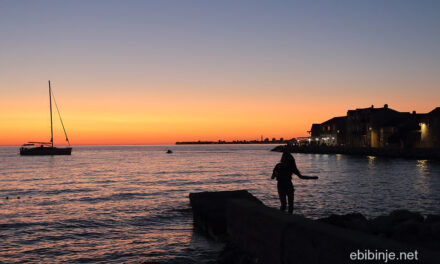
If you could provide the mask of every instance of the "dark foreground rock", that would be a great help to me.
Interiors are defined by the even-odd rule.
[[[418,213],[405,210],[396,210],[387,215],[381,216],[368,220],[364,216],[360,214],[332,215],[328,217],[320,219],[318,221],[344,228],[361,231],[367,233],[378,236],[392,239],[403,243],[434,250],[440,251],[440,215],[429,215],[425,217]]]
[[[268,263],[272,264],[285,263],[360,263],[351,259],[351,254],[367,250],[382,252],[415,252],[418,260],[400,262],[395,260],[393,263],[439,263],[440,255],[438,248],[428,247],[423,243],[405,240],[401,237],[415,239],[411,234],[428,234],[435,240],[439,229],[437,216],[422,217],[418,214],[402,210],[393,212],[384,218],[368,220],[360,214],[352,214],[341,216],[334,215],[324,219],[314,220],[295,215],[287,215],[275,209],[264,206],[260,201],[246,191],[191,194],[190,197],[194,212],[195,225],[217,239],[226,239],[228,245],[219,257],[218,263],[244,264],[253,263]],[[386,263],[383,261],[371,261],[367,263]]]
[[[232,245],[231,243],[227,243],[226,245],[219,255],[217,260],[217,264],[257,264],[259,260],[252,256],[247,252],[237,247]]]

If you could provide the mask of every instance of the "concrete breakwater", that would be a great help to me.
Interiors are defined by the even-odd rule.
[[[210,192],[190,194],[190,200],[193,210],[195,226],[213,238],[220,240],[227,241],[228,245],[218,260],[219,263],[331,263],[356,263],[370,256],[374,258],[368,263],[386,263],[384,258],[393,263],[437,263],[440,258],[440,215],[424,217],[418,214],[402,210],[393,212],[389,215],[369,220],[359,214],[351,214],[343,216],[331,216],[325,219],[315,220],[296,215],[287,215],[273,208],[269,208],[245,190],[226,192]],[[395,259],[390,261],[393,253]]]
[[[355,155],[374,156],[396,158],[421,159],[427,159],[440,160],[440,149],[420,148],[408,149],[386,148],[364,148],[333,146],[313,146],[315,145],[307,146],[292,146],[280,145],[271,150],[274,151],[281,152],[285,150],[294,153],[299,153],[322,154],[338,154]]]
[[[232,199],[236,199],[246,201],[250,201],[254,203],[262,205],[262,202],[245,190],[240,190],[238,191],[208,192],[194,193],[190,193],[189,197],[191,206],[193,211],[193,215],[195,226],[215,240],[225,240],[227,232],[227,210],[229,206],[227,202]]]

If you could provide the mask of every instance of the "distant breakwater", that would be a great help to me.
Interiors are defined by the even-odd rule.
[[[226,245],[216,263],[240,264],[249,263],[271,264],[298,263],[316,264],[321,263],[358,263],[352,259],[353,253],[370,251],[377,252],[392,252],[396,254],[403,252],[405,256],[412,256],[403,263],[438,263],[440,244],[440,215],[433,215],[423,216],[417,213],[404,210],[396,210],[387,215],[368,220],[363,215],[356,213],[344,215],[332,215],[326,218],[314,220],[297,215],[289,215],[272,208],[266,206],[251,194],[244,190],[237,191],[191,193],[189,197],[193,211],[195,227],[214,239],[225,241]]]
[[[418,159],[424,160],[427,159],[436,160],[440,160],[440,149],[426,148],[401,149],[393,148],[373,148],[353,147],[331,146],[293,146],[282,145],[275,147],[272,151],[282,152],[283,151],[288,151],[292,153],[324,154],[333,154],[356,155],[373,156],[395,158]]]
[[[282,140],[262,141],[253,140],[249,141],[245,140],[227,141],[223,141],[219,140],[220,141],[191,141],[179,142],[175,142],[176,145],[203,145],[218,144],[222,145],[223,144],[284,144],[287,142]]]

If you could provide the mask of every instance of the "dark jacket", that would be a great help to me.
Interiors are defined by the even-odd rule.
[[[279,183],[286,183],[291,182],[292,178],[292,175],[294,171],[292,167],[287,165],[283,163],[278,163],[275,167],[273,171],[273,173]]]

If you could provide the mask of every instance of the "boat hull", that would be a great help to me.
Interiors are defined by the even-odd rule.
[[[70,147],[63,148],[51,147],[35,147],[29,148],[23,147],[21,148],[20,149],[20,155],[25,156],[34,156],[53,155],[71,155],[72,148]]]

